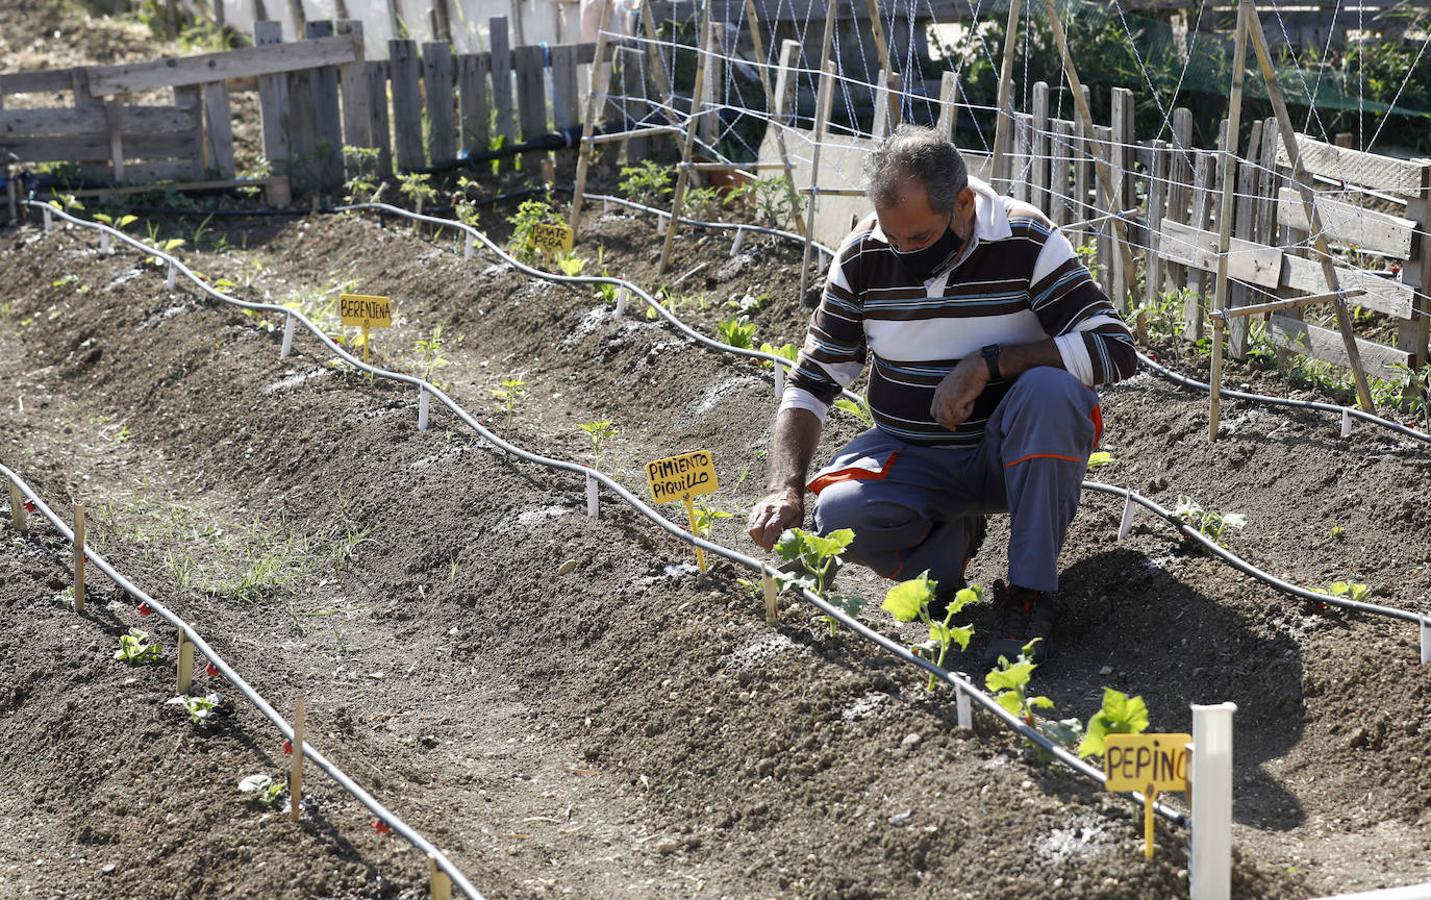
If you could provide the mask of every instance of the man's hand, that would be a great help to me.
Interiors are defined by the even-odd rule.
[[[786,488],[770,494],[761,500],[753,507],[748,522],[748,534],[755,543],[767,551],[771,549],[784,530],[801,525],[804,517],[802,492],[796,489]]]
[[[931,417],[952,432],[970,417],[974,403],[985,387],[989,379],[988,368],[982,357],[977,354],[971,354],[963,358],[939,384],[930,408]]]

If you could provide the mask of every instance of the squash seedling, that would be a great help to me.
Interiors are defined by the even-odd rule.
[[[161,661],[162,646],[158,641],[150,642],[148,632],[132,627],[128,632],[119,638],[119,648],[114,655],[115,659],[132,666],[151,664]]]
[[[240,792],[250,795],[249,802],[266,808],[274,806],[285,792],[285,785],[264,774],[255,774],[246,777],[239,782],[238,787]]]
[[[1102,755],[1105,751],[1105,737],[1111,734],[1138,734],[1146,730],[1149,724],[1149,714],[1142,696],[1131,697],[1111,688],[1105,688],[1102,706],[1088,721],[1086,732],[1076,751],[1081,759],[1093,755]]]
[[[617,429],[609,419],[603,419],[580,423],[579,428],[588,435],[593,451],[593,463],[591,467],[595,470],[599,470],[599,456],[604,443],[616,434]]]
[[[1113,456],[1108,451],[1095,451],[1088,457],[1087,466],[1087,470],[1094,470],[1102,467],[1114,461]]]
[[[753,345],[753,340],[756,330],[756,325],[745,315],[729,317],[720,321],[717,326],[718,333],[722,342],[739,349],[750,349]]]
[[[1036,638],[1021,648],[1018,660],[1012,663],[1005,657],[1000,657],[997,667],[985,675],[986,688],[995,694],[995,701],[1008,712],[1020,718],[1028,725],[1053,742],[1072,748],[1078,743],[1083,731],[1082,723],[1077,719],[1052,720],[1040,717],[1035,710],[1054,708],[1054,703],[1049,697],[1041,695],[1029,696],[1027,688],[1033,672],[1037,667],[1031,657],[1034,647],[1041,638]],[[1048,754],[1040,748],[1040,759],[1047,762]]]
[[[807,574],[803,577],[786,575],[781,578],[785,581],[805,586],[822,599],[852,616],[857,615],[863,606],[863,599],[854,596],[830,594],[830,587],[845,551],[855,536],[852,529],[840,529],[823,536],[811,533],[799,528],[785,530],[775,546],[776,554],[788,562],[798,562]],[[837,622],[833,617],[824,616],[832,637],[836,632]]]
[[[874,423],[872,414],[866,400],[862,397],[857,402],[845,397],[840,397],[834,402],[834,407],[854,417],[867,427],[873,427]]]
[[[762,342],[759,349],[764,353],[778,356],[789,361],[792,365],[797,361],[798,349],[796,345],[788,342],[778,347],[767,342]],[[776,364],[769,360],[761,360],[761,365],[766,368],[772,367]]]
[[[1337,581],[1324,588],[1315,588],[1315,592],[1357,602],[1363,602],[1370,596],[1371,590],[1368,584],[1346,581]]]
[[[1222,546],[1222,539],[1228,529],[1240,530],[1246,526],[1248,520],[1246,514],[1236,513],[1222,513],[1205,509],[1191,497],[1180,495],[1173,514],[1190,525],[1195,526],[1201,534],[1212,539],[1216,543]]]
[[[525,392],[526,381],[515,376],[509,376],[500,382],[500,388],[489,389],[492,396],[504,404],[506,415],[506,428],[509,429],[519,400]]]
[[[980,602],[982,595],[981,587],[975,585],[958,590],[948,604],[947,611],[942,621],[936,621],[931,617],[929,609],[936,599],[938,582],[929,578],[929,573],[927,569],[916,578],[900,582],[888,591],[881,607],[900,622],[922,621],[928,627],[928,640],[910,646],[943,669],[946,655],[951,644],[958,643],[961,651],[966,650],[974,633],[972,626],[952,626],[952,620],[965,606]],[[936,685],[936,678],[931,674],[928,681],[928,690],[933,691]]]
[[[139,219],[136,215],[128,214],[121,215],[117,219],[106,214],[102,213],[96,213],[92,215],[95,220],[111,226],[117,229],[122,230]]]
[[[182,706],[188,714],[191,723],[197,726],[206,724],[223,701],[223,696],[215,691],[202,696],[191,696],[183,695],[172,698],[165,703],[169,705]]]
[[[588,260],[584,258],[569,254],[557,256],[555,261],[557,266],[561,273],[569,277],[575,277],[581,275]]]

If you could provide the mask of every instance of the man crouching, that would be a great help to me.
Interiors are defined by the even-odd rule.
[[[1127,327],[1062,234],[1033,206],[1000,195],[969,175],[956,147],[930,129],[906,125],[884,140],[866,161],[867,194],[875,209],[840,246],[776,417],[768,494],[751,512],[747,528],[754,542],[769,550],[784,529],[803,523],[805,489],[816,494],[815,525],[820,534],[847,527],[856,533],[846,557],[892,579],[910,578],[927,569],[946,601],[963,584],[967,565],[982,541],[987,513],[1009,512],[1008,584],[995,582],[996,630],[984,653],[987,668],[1037,637],[1036,660],[1044,658],[1053,627],[1058,555],[1078,506],[1087,458],[1100,439],[1101,417],[1095,386],[1127,378],[1137,367],[1134,345]],[[814,478],[806,478],[828,407],[858,377],[869,355],[874,360],[866,396],[876,425],[851,441]]]

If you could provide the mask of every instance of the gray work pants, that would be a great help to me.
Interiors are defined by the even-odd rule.
[[[1012,585],[1043,591],[1058,589],[1057,559],[1079,501],[1087,459],[1102,433],[1097,394],[1061,368],[1035,367],[1020,375],[992,415],[980,444],[968,447],[932,447],[910,444],[874,428],[857,436],[811,479],[809,488],[818,494],[814,520],[819,533],[850,527],[856,535],[846,557],[892,579],[914,578],[925,569],[945,587],[962,583],[968,552],[969,518],[999,512],[1011,513],[1008,579]]]

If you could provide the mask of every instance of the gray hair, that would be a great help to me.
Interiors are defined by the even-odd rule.
[[[911,179],[924,187],[930,207],[937,212],[953,212],[957,195],[968,185],[967,169],[957,148],[947,139],[931,128],[903,123],[891,134],[882,140],[865,160],[864,169],[867,181],[866,195],[877,208],[889,207],[897,202],[900,187]]]

